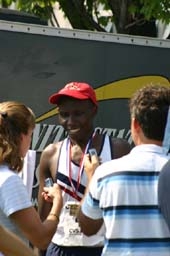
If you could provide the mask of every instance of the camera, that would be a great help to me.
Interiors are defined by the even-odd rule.
[[[53,182],[52,178],[48,178],[46,179],[45,180],[45,187],[49,187],[53,186]]]
[[[91,156],[95,155],[98,156],[97,153],[96,149],[94,148],[90,149],[89,150],[90,157]]]

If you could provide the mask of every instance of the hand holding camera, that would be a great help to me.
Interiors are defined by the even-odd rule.
[[[85,155],[84,160],[84,169],[87,175],[88,179],[89,181],[93,175],[95,170],[100,164],[100,158],[98,156],[97,152],[95,148],[92,148],[88,150],[88,154]]]
[[[49,202],[53,202],[55,200],[61,200],[62,196],[61,190],[58,184],[54,183],[51,177],[50,177],[46,179],[45,178],[45,183],[44,192],[42,194],[45,200]]]
[[[49,187],[53,186],[54,183],[53,182],[52,178],[46,178],[45,181],[45,187]]]

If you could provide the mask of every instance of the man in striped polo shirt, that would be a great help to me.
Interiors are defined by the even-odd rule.
[[[102,256],[170,256],[170,233],[168,227],[158,206],[158,195],[157,191],[159,174],[162,167],[169,159],[162,145],[170,101],[170,87],[150,84],[140,89],[132,96],[130,101],[131,127],[131,133],[135,146],[128,155],[122,157],[102,164],[96,169],[94,174],[91,179],[79,212],[78,217],[82,232],[87,235],[93,235],[99,229],[103,222],[106,228],[105,237],[105,245],[103,251]],[[88,173],[90,164],[93,165],[93,159],[95,162],[95,156],[91,160],[87,158],[86,169]]]

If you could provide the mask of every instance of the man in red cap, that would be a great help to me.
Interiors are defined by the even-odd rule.
[[[101,254],[104,242],[104,225],[97,234],[90,237],[83,235],[78,224],[76,216],[76,212],[80,202],[82,200],[89,178],[84,170],[85,161],[85,156],[87,156],[91,149],[96,150],[97,155],[90,157],[94,157],[97,165],[101,162],[109,161],[114,158],[118,158],[126,154],[130,151],[130,145],[126,140],[115,138],[110,138],[109,136],[100,134],[96,132],[93,123],[93,121],[97,113],[98,106],[95,93],[93,89],[89,84],[80,82],[71,82],[58,92],[53,94],[49,99],[50,103],[57,105],[59,113],[58,116],[59,122],[63,127],[68,135],[63,141],[48,145],[43,151],[40,159],[39,172],[39,183],[40,181],[38,201],[39,212],[43,220],[49,213],[51,207],[52,206],[42,200],[41,193],[44,186],[44,182],[45,178],[50,176],[53,180],[59,184],[63,192],[63,208],[61,214],[59,223],[55,234],[52,239],[52,241],[47,250],[46,255],[49,256],[88,256],[100,256]]]

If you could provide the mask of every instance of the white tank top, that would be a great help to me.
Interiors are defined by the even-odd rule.
[[[79,201],[75,198],[74,199],[73,190],[70,184],[69,178],[69,174],[67,165],[66,161],[67,151],[67,142],[68,144],[67,138],[63,141],[59,158],[57,176],[57,182],[63,189],[63,208],[61,212],[60,219],[56,232],[52,238],[52,242],[58,245],[63,246],[103,246],[104,242],[104,237],[105,231],[104,224],[98,232],[98,233],[89,237],[85,236],[81,231],[75,216],[77,207],[79,205]],[[103,163],[112,159],[112,151],[108,135],[103,136],[103,140],[101,148],[100,157]],[[82,196],[83,198],[84,191],[86,187],[87,182],[87,178],[85,172],[82,172],[80,184],[77,194],[81,200]],[[72,162],[71,164],[72,172],[72,179],[76,181],[77,179],[77,175],[79,170],[79,166],[78,166]]]

